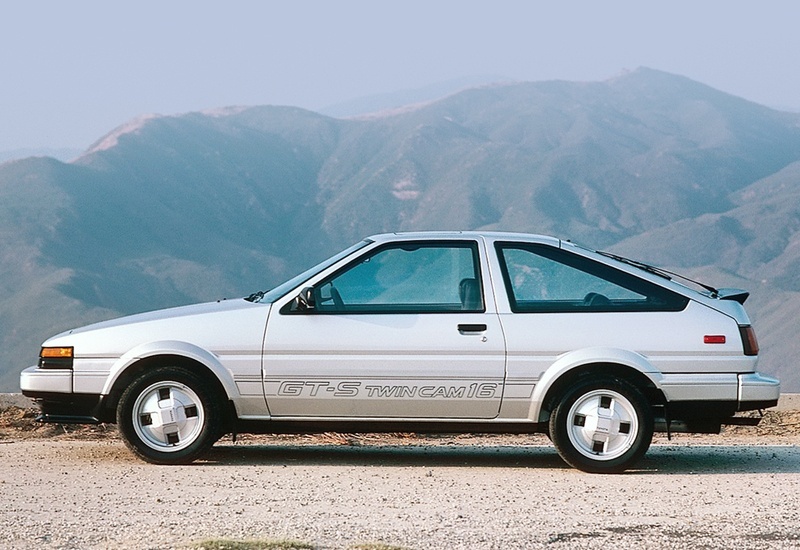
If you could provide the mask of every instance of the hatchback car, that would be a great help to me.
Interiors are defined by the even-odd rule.
[[[44,342],[38,365],[21,372],[22,394],[39,400],[43,421],[66,423],[116,422],[128,447],[146,461],[162,464],[188,463],[200,457],[225,433],[418,432],[547,433],[565,462],[588,472],[620,472],[634,465],[648,449],[654,431],[718,432],[724,423],[757,423],[735,413],[775,406],[779,396],[779,381],[756,371],[759,346],[743,305],[747,292],[683,285],[671,274],[651,266],[550,237],[490,232],[424,232],[372,236],[273,289],[244,298],[156,311],[69,330]]]

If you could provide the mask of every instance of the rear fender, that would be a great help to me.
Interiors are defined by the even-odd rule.
[[[643,355],[629,350],[614,348],[598,348],[586,348],[566,353],[560,356],[544,373],[534,388],[528,418],[536,422],[541,421],[540,414],[543,408],[552,396],[550,391],[563,377],[568,376],[585,367],[597,368],[597,374],[603,374],[609,366],[620,367],[638,372],[652,382],[656,387],[660,387],[660,382],[663,376]]]

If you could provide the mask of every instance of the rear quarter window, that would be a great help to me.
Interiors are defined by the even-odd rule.
[[[561,249],[546,245],[517,243],[495,243],[502,270],[504,281],[513,312],[523,313],[682,311],[686,306],[689,299],[668,289],[610,266]]]

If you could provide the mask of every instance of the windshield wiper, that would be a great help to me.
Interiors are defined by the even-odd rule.
[[[254,293],[253,293],[243,299],[247,300],[245,301],[249,301],[255,303],[259,302],[264,296],[266,292],[267,291],[259,291]]]
[[[604,251],[595,251],[599,254],[643,270],[647,272],[672,281],[673,277],[692,283],[704,289],[710,293],[710,297],[715,298],[719,297],[719,290],[711,286],[674,272],[635,260]]]

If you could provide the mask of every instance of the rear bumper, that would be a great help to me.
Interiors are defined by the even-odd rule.
[[[770,377],[758,372],[753,373],[739,375],[738,393],[739,411],[743,411],[760,409],[772,407],[777,405],[780,394],[780,383],[777,379]]]
[[[749,373],[689,373],[665,374],[659,383],[668,404],[678,406],[683,403],[691,402],[702,403],[725,402],[734,412],[767,408],[777,405],[780,394],[780,382],[776,379],[757,372]]]
[[[745,425],[757,425],[761,417],[735,416],[740,412],[766,409],[777,405],[780,394],[780,382],[776,379],[757,372],[742,374],[720,374],[704,375],[700,374],[671,376],[665,392],[667,400],[663,410],[663,418],[657,415],[656,430],[661,431],[699,433],[719,433],[722,425],[730,424]]]

